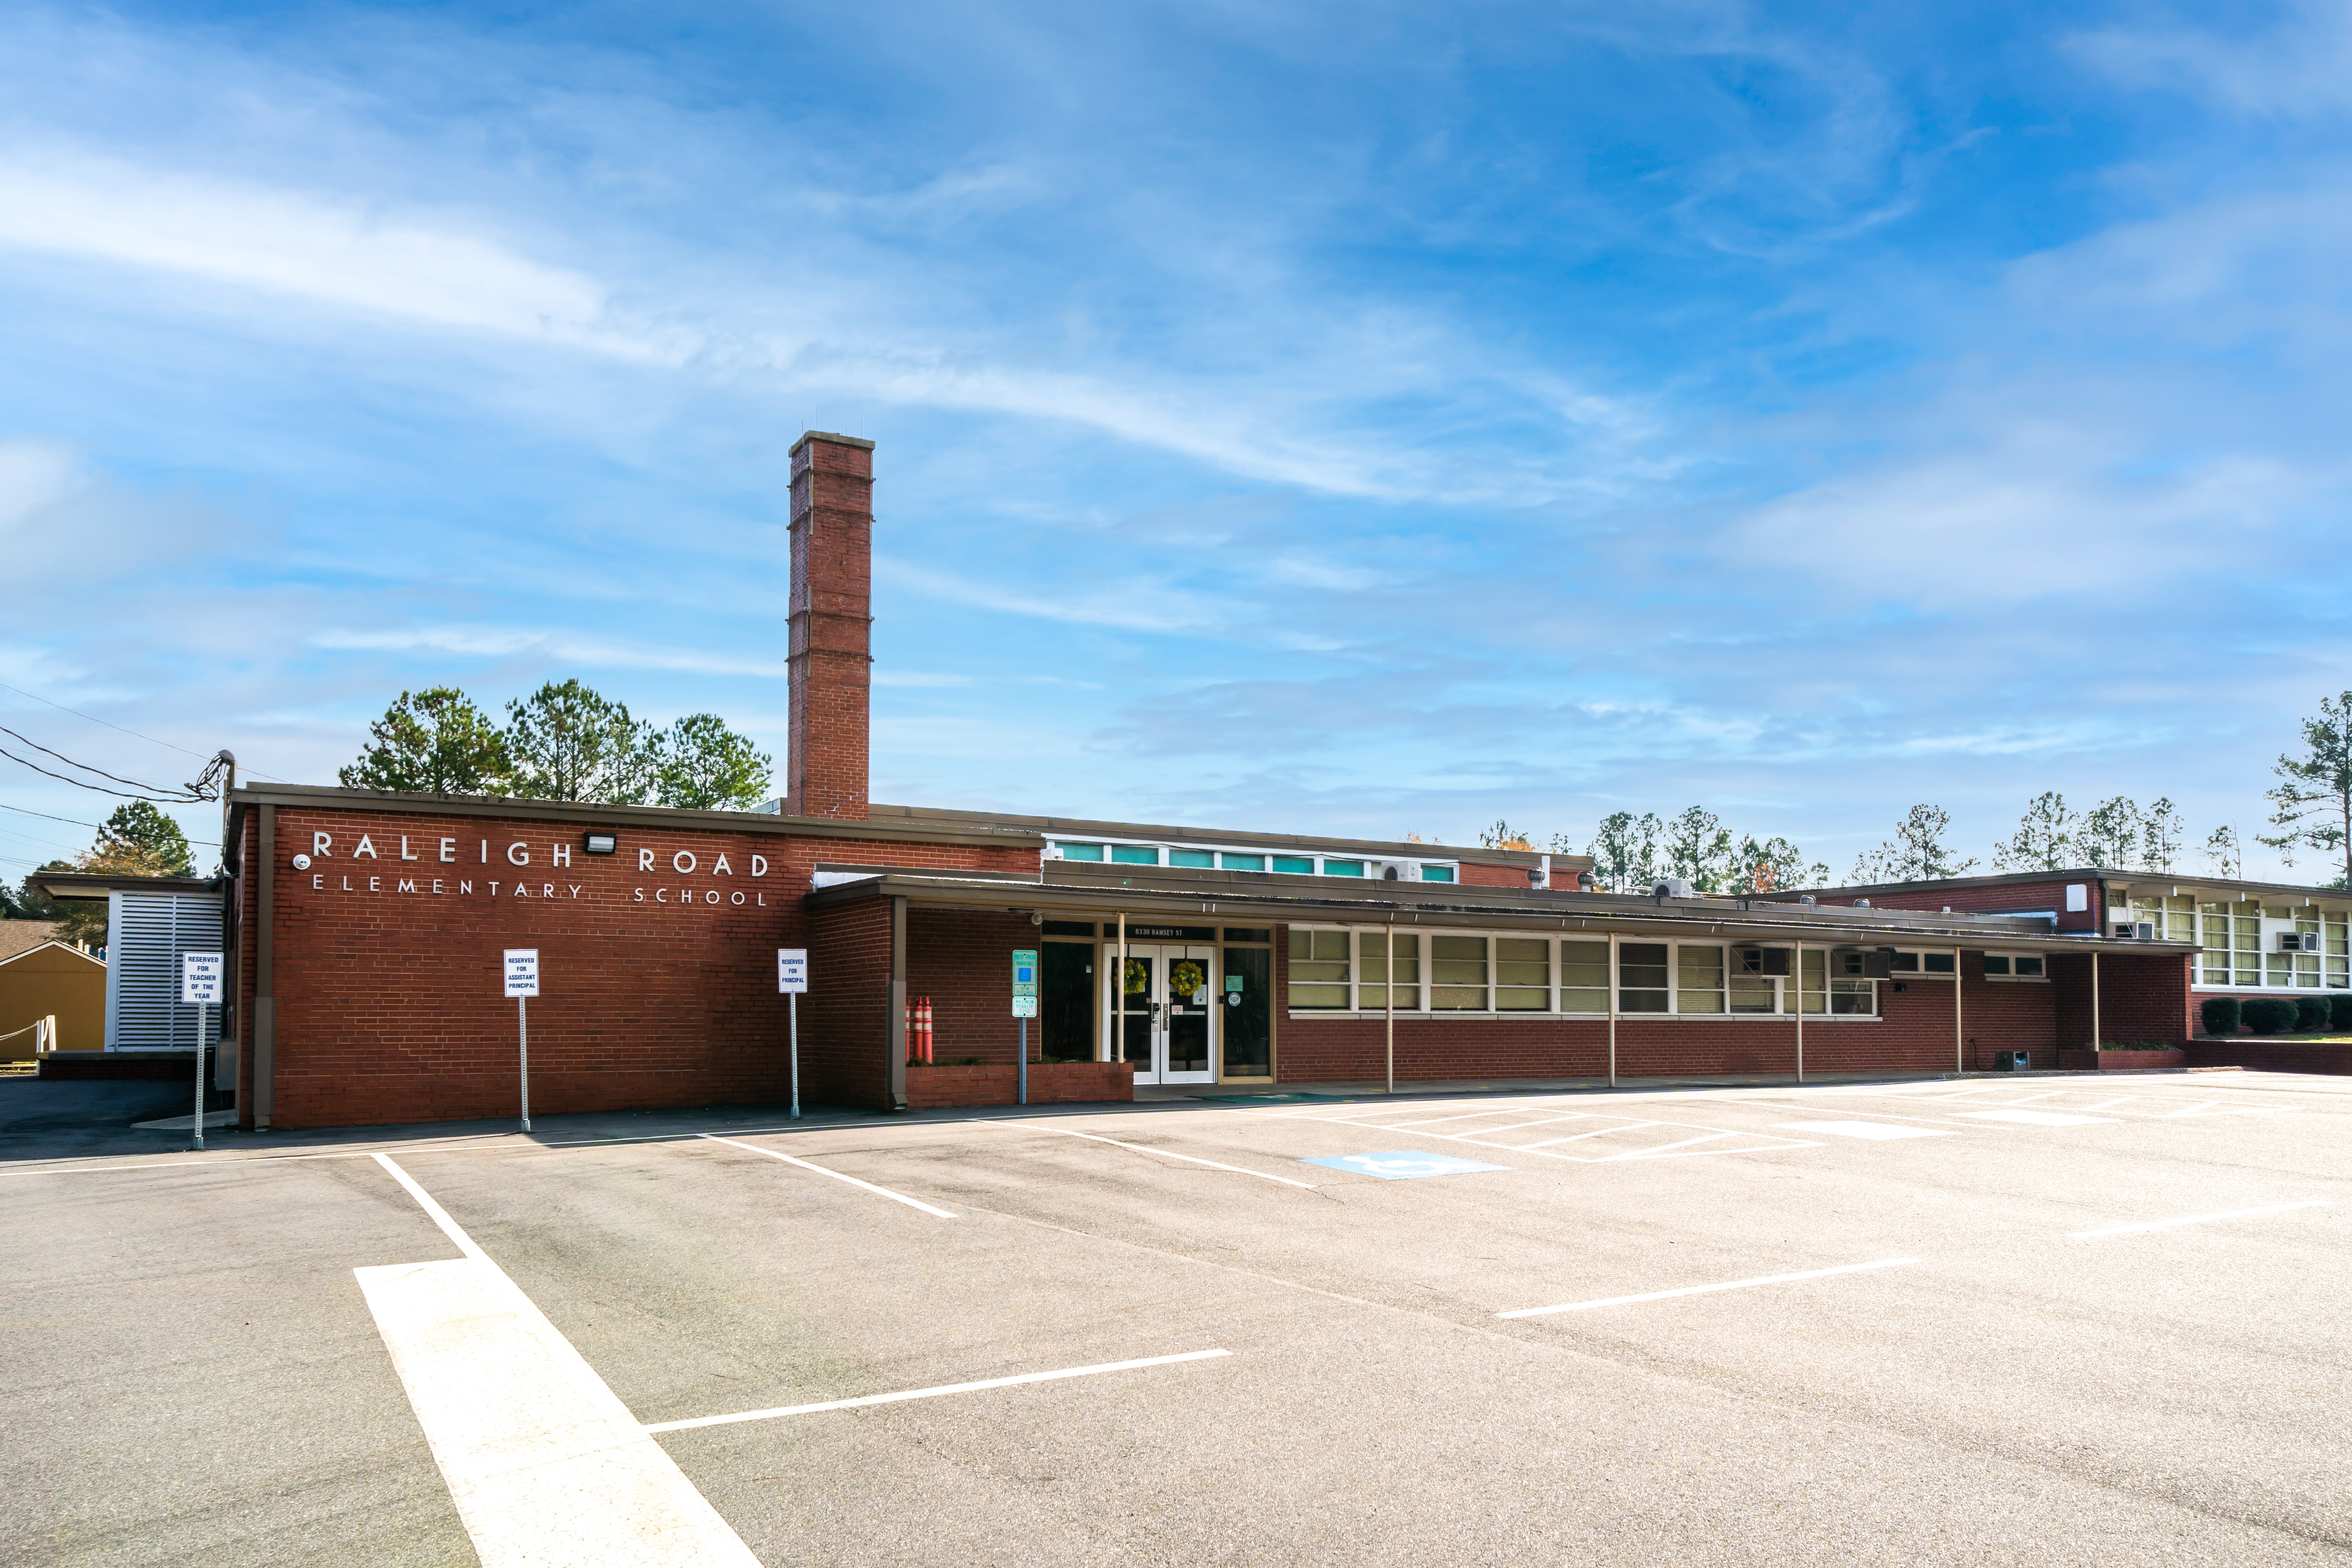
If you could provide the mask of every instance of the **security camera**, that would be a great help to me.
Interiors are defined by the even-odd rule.
[[[1042,912],[1033,910],[1029,917],[1033,926],[1042,926],[1044,920]]]
[[[291,863],[294,868],[299,871],[308,870],[311,864],[311,858],[307,854],[301,854],[298,853],[292,857]]]

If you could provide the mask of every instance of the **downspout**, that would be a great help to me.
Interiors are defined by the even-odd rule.
[[[2095,1054],[2100,1047],[2101,1034],[2100,1004],[2100,952],[2095,949],[2092,954],[2092,1006],[2091,1049]]]

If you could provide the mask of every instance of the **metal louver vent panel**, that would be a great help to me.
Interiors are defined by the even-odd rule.
[[[198,1038],[197,1009],[179,1003],[181,956],[185,952],[221,952],[222,915],[217,901],[203,897],[117,891],[110,895],[107,982],[106,1046],[109,1050],[194,1048]]]

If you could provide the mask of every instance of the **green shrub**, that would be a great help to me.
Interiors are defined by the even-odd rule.
[[[2295,999],[2297,1016],[2295,1027],[2298,1032],[2315,1033],[2323,1032],[2328,1029],[2331,1013],[2330,999],[2324,996],[2307,996]]]
[[[2298,1016],[2297,1004],[2292,999],[2273,997],[2256,997],[2244,1000],[2242,1008],[2242,1016],[2245,1027],[2252,1033],[2261,1036],[2272,1036],[2285,1033],[2295,1025]]]
[[[2235,1036],[2241,1024],[2242,1001],[2240,997],[2224,995],[2206,998],[2200,1005],[2200,1015],[2204,1032],[2210,1036],[2220,1037]],[[2345,999],[2352,1003],[2352,993],[2347,993]]]
[[[2330,999],[2331,1009],[2330,1028],[2336,1032],[2352,1032],[2352,991],[2336,993]]]

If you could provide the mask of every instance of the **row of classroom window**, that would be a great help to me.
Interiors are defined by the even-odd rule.
[[[2323,910],[2308,906],[2264,906],[2257,902],[2200,902],[2187,895],[2130,898],[2128,919],[2151,923],[2158,939],[2197,942],[2202,949],[2196,964],[2197,984],[2202,986],[2352,989],[2352,911]],[[2264,951],[2263,926],[2266,920],[2274,932],[2291,927],[2305,938],[2324,938],[2324,951],[2292,952]]]
[[[1604,941],[1293,927],[1287,967],[1290,1009],[1384,1012],[1398,1011],[1603,1014],[1611,1012],[1610,944]],[[1769,970],[1790,968],[1789,950],[1713,942],[1620,941],[1616,948],[1615,1011],[1621,1014],[1789,1015],[1800,992],[1806,1015],[1876,1016],[1878,982],[1863,976],[1867,959],[1862,951],[1809,949],[1802,953],[1801,987]],[[2037,953],[1987,953],[1988,978],[2034,981],[2046,978],[2044,958]],[[1927,977],[1952,975],[1955,956],[1950,951],[1896,952],[1890,972]]]
[[[1364,858],[1286,855],[1137,844],[1054,842],[1057,857],[1066,860],[1299,875],[1321,876],[1361,878],[1374,874]],[[1433,883],[1453,883],[1457,879],[1454,866],[1423,862],[1418,864],[1418,880]]]

